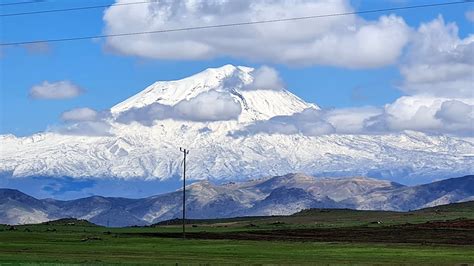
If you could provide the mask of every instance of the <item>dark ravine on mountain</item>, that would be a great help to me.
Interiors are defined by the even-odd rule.
[[[362,177],[344,178],[318,178],[301,174],[287,174],[287,175],[238,183],[229,183],[221,185],[214,185],[207,181],[198,182],[187,186],[188,194],[186,199],[188,218],[222,218],[240,216],[269,215],[286,215],[310,208],[345,208],[371,210],[385,210],[406,211],[450,203],[474,200],[474,175],[448,179],[423,185],[406,186],[393,182]],[[67,217],[85,219],[100,225],[119,226],[146,225],[181,216],[182,192],[177,191],[140,199],[119,198],[95,196],[67,201],[62,201],[51,199],[36,199],[17,190],[7,189],[0,189],[0,223],[11,224],[37,223]]]

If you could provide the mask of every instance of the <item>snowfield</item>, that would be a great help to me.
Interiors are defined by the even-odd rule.
[[[0,172],[15,177],[42,176],[83,178],[156,179],[166,179],[180,174],[181,166],[180,145],[191,150],[189,157],[189,178],[197,180],[213,179],[236,180],[272,176],[295,172],[331,176],[368,176],[384,178],[432,178],[460,176],[474,172],[474,142],[467,138],[440,136],[432,136],[417,132],[405,132],[381,135],[356,135],[330,134],[315,136],[308,136],[301,134],[231,134],[243,130],[256,121],[265,121],[273,117],[298,113],[310,108],[319,109],[317,105],[305,102],[285,89],[257,90],[248,88],[253,80],[253,69],[228,65],[219,68],[209,69],[182,80],[157,82],[136,95],[112,107],[107,115],[96,123],[107,125],[107,133],[90,135],[65,131],[45,132],[26,137],[7,135],[0,136]],[[226,100],[228,105],[236,105],[240,111],[236,119],[204,121],[197,115],[218,115],[222,113],[205,113],[207,107],[202,105],[198,98],[203,96]],[[147,114],[163,114],[163,118],[146,125]],[[197,106],[194,110],[202,113],[190,114],[182,103]],[[131,117],[142,119],[142,123],[130,121],[118,122]]]

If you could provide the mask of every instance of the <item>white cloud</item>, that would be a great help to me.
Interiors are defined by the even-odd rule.
[[[465,12],[465,16],[468,21],[473,22],[474,22],[474,10],[469,10]]]
[[[152,126],[155,120],[160,120],[169,119],[173,117],[173,113],[172,106],[155,103],[139,108],[133,108],[126,111],[120,114],[115,120],[120,123],[129,124],[135,122],[148,126]]]
[[[474,105],[465,103],[461,101],[455,100],[444,101],[440,109],[436,112],[435,117],[441,120],[449,132],[453,133],[469,135],[474,135]]]
[[[407,53],[400,67],[400,71],[404,79],[400,89],[410,96],[404,96],[385,106],[383,114],[366,121],[366,129],[374,131],[386,131],[415,130],[430,133],[464,135],[474,135],[474,121],[472,112],[474,101],[474,34],[463,39],[459,37],[457,24],[453,23],[446,23],[441,15],[439,17],[427,23],[422,23],[418,29],[413,35],[412,42],[408,48]]]
[[[94,110],[86,107],[84,108],[76,108],[62,113],[61,118],[64,121],[91,121],[96,119],[98,115],[98,113]]]
[[[98,120],[94,121],[83,121],[72,124],[68,124],[63,126],[52,128],[49,130],[60,134],[67,135],[90,136],[108,136],[112,135],[111,132],[111,125],[104,120]]]
[[[65,80],[66,81],[52,82],[44,81],[42,84],[36,85],[31,88],[29,92],[29,96],[34,99],[55,99],[53,100],[73,98],[78,96],[84,91],[80,87],[76,85],[69,81]]]
[[[474,105],[474,99],[454,99],[433,97],[422,95],[415,96],[405,96],[398,99],[393,103],[386,105],[382,114],[369,119],[365,121],[365,127],[368,132],[390,132],[406,130],[413,130],[428,133],[464,135],[472,135],[474,131],[473,125],[474,119],[472,112]]]
[[[240,103],[238,102],[228,94],[215,91],[209,91],[200,94],[197,96],[188,100],[184,100],[178,103],[174,106],[174,110],[177,112],[177,116],[187,120],[198,121],[213,121],[237,119],[241,112],[242,111]]]
[[[250,89],[261,90],[259,89],[268,90],[279,90],[285,87],[284,86],[283,82],[278,73],[275,69],[267,66],[263,66],[253,71],[252,75],[253,75],[254,79],[251,84],[247,85],[245,89]]]
[[[455,23],[445,23],[443,18],[440,15],[438,18],[428,23],[422,24],[413,38],[413,42],[410,47],[407,53],[407,57],[401,67],[400,71],[404,78],[401,88],[404,92],[412,95],[423,94],[440,97],[473,97],[474,71],[474,35],[470,35],[464,39],[460,39],[458,35],[458,28]]]
[[[147,58],[195,60],[220,57],[232,57],[260,61],[297,65],[329,65],[353,68],[371,68],[395,63],[408,40],[410,31],[403,19],[394,15],[382,16],[377,20],[369,21],[354,15],[347,16],[329,17],[311,20],[217,28],[201,30],[141,35],[119,38],[107,38],[107,47],[119,53]],[[154,1],[146,5],[135,5],[124,8],[120,6],[112,6],[107,9],[103,17],[105,24],[104,32],[110,34],[180,28],[241,22],[349,12],[354,11],[347,0],[259,0],[219,1],[197,0]],[[117,0],[117,4],[127,0]]]
[[[405,96],[401,97],[391,104],[387,104],[384,108],[368,107],[345,108],[328,110],[307,109],[302,112],[287,116],[278,116],[265,121],[257,121],[241,130],[229,134],[234,137],[246,136],[256,134],[299,134],[309,136],[332,134],[385,134],[407,130],[418,131],[430,134],[445,134],[465,136],[474,136],[474,99],[451,99],[418,95],[416,96]]]
[[[184,100],[179,102],[173,106],[156,103],[140,108],[134,108],[119,115],[117,119],[118,122],[128,124],[133,122],[137,122],[149,126],[153,125],[153,121],[158,120],[170,119],[203,122],[219,121],[237,119],[242,110],[239,102],[238,102],[230,95],[226,93],[215,91],[209,91],[200,94],[195,97],[188,100]]]
[[[325,118],[328,122],[334,126],[337,133],[344,134],[359,134],[366,133],[365,121],[371,118],[379,115],[383,113],[383,111],[381,108],[373,107],[367,107],[341,108],[326,111]]]
[[[399,98],[395,102],[386,105],[382,114],[369,120],[366,124],[366,128],[370,131],[382,132],[389,131],[414,130],[420,131],[433,130],[442,126],[441,121],[436,120],[434,116],[436,112],[440,107],[444,99],[421,96],[404,96]]]
[[[268,120],[258,121],[246,127],[242,130],[232,132],[228,135],[235,137],[244,136],[263,133],[268,134],[282,134],[286,135],[299,134],[310,136],[315,136],[335,133],[335,129],[333,125],[324,120],[324,114],[322,111],[310,108],[298,113],[286,116],[277,116]]]
[[[111,123],[113,118],[110,111],[96,111],[90,108],[85,107],[83,108],[78,108],[72,109],[61,114],[61,119],[64,123],[60,125],[53,126],[48,129],[49,131],[65,135],[92,136],[112,136],[112,127]]]

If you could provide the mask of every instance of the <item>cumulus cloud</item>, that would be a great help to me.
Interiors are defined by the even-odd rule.
[[[329,110],[325,111],[325,120],[334,126],[337,133],[344,134],[361,134],[369,132],[365,126],[367,120],[380,115],[383,113],[383,109],[376,107],[369,106],[367,107],[341,108]]]
[[[215,121],[236,119],[242,111],[240,103],[238,102],[228,94],[215,91],[207,91],[209,92],[202,93],[195,97],[189,100],[184,100],[176,104],[174,108],[180,117],[187,120],[198,121]]]
[[[71,124],[64,125],[59,127],[51,128],[50,131],[65,135],[91,136],[112,136],[111,129],[111,124],[104,120],[96,120],[94,121],[83,121]]]
[[[445,23],[443,17],[439,16],[438,18],[428,23],[423,23],[414,35],[412,44],[410,45],[405,59],[400,70],[404,80],[401,89],[405,92],[411,95],[423,94],[440,97],[473,97],[474,71],[474,35],[470,35],[464,39],[460,39],[458,35],[458,26],[454,23]]]
[[[421,131],[427,133],[443,133],[461,135],[472,135],[474,131],[473,125],[474,121],[472,113],[474,101],[473,99],[461,99],[455,100],[447,98],[443,98],[420,95],[414,96],[405,96],[398,99],[393,103],[386,105],[382,114],[366,120],[364,126],[368,132],[390,132],[406,130],[410,130]]]
[[[155,103],[139,108],[133,108],[126,111],[120,114],[116,119],[117,122],[126,124],[130,124],[134,122],[137,122],[144,125],[148,126],[152,126],[155,120],[160,120],[169,119],[173,117],[173,110],[172,106],[160,104],[161,103]]]
[[[91,121],[96,119],[97,117],[97,111],[94,110],[90,108],[84,107],[82,108],[78,108],[72,109],[61,114],[61,120],[66,121]]]
[[[284,134],[286,135],[299,134],[307,136],[315,136],[331,134],[364,134],[371,133],[365,126],[366,121],[383,113],[382,108],[370,107],[359,107],[355,108],[342,108],[336,109],[320,110],[309,108],[301,112],[285,116],[277,116],[265,121],[257,121],[247,126],[242,130],[231,132],[230,136],[234,137],[247,136],[257,134]]]
[[[288,135],[297,134],[308,136],[314,136],[330,134],[386,134],[408,130],[424,132],[430,134],[446,134],[464,136],[474,136],[474,99],[461,99],[455,100],[447,98],[431,97],[423,95],[401,97],[394,102],[386,105],[382,108],[372,107],[366,107],[346,108],[323,110],[307,109],[302,112],[286,116],[278,116],[265,121],[257,121],[242,129],[228,134],[233,137],[239,137],[257,134],[284,134]]]
[[[110,111],[97,111],[87,107],[77,108],[66,111],[61,114],[61,119],[64,123],[55,126],[49,127],[48,131],[49,131],[64,135],[91,136],[109,136],[113,135],[112,130],[113,118]]]
[[[271,134],[282,134],[286,135],[299,134],[310,136],[314,136],[330,134],[335,132],[334,126],[324,120],[324,115],[322,111],[310,108],[301,112],[286,116],[277,116],[268,120],[258,121],[248,126],[241,130],[230,133],[230,136],[235,137],[245,136],[262,133]]]
[[[252,76],[253,74],[254,80],[249,85],[244,88],[248,89],[261,90],[261,89],[266,90],[279,90],[284,88],[284,84],[277,71],[269,66],[263,66],[253,71]]]
[[[427,23],[422,23],[414,34],[410,45],[400,67],[400,71],[403,77],[401,88],[408,95],[401,97],[394,102],[385,106],[382,114],[366,121],[365,127],[370,131],[390,132],[404,130],[413,130],[441,134],[474,135],[472,108],[474,103],[473,85],[474,81],[474,34],[463,39],[459,37],[457,24],[453,23],[446,23],[441,15],[437,18]]]
[[[394,15],[382,16],[377,20],[367,20],[355,15],[348,15],[315,20],[295,21],[283,23],[259,24],[228,28],[216,28],[201,30],[142,35],[131,38],[107,38],[107,47],[118,53],[148,58],[194,60],[222,57],[231,57],[294,65],[328,65],[352,68],[372,68],[394,63],[400,55],[409,37],[410,30],[402,18]],[[181,28],[185,27],[224,24],[240,22],[349,12],[354,11],[347,0],[247,0],[231,1],[177,0],[151,2],[145,5],[135,5],[124,8],[113,5],[105,11],[103,18],[105,26],[103,31],[108,34]],[[116,0],[116,3],[123,3],[128,0]]]
[[[118,122],[128,124],[134,122],[138,122],[144,125],[151,126],[155,120],[173,119],[178,120],[183,120],[201,122],[221,121],[228,120],[237,119],[241,112],[242,111],[240,103],[237,101],[229,94],[212,90],[207,92],[202,93],[191,99],[178,102],[176,105],[171,106],[158,103],[154,103],[141,108],[134,108],[123,113],[116,118]]]
[[[473,106],[457,100],[450,100],[442,103],[440,110],[436,112],[436,117],[450,123],[465,123],[470,120],[474,119],[474,111]]]
[[[474,105],[465,103],[461,101],[455,100],[450,100],[443,102],[439,110],[436,112],[435,117],[441,120],[449,132],[459,133],[467,135],[474,135]]]
[[[32,87],[29,92],[29,96],[34,99],[51,99],[56,100],[73,98],[78,96],[84,91],[80,87],[76,85],[69,81],[65,80],[65,81],[52,82],[46,81],[38,85]]]

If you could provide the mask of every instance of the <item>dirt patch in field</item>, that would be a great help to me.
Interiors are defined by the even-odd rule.
[[[191,232],[186,234],[187,238],[198,239],[223,239],[246,240],[271,241],[310,241],[333,242],[357,242],[404,243],[437,244],[474,245],[474,220],[456,220],[450,221],[431,222],[422,224],[410,224],[380,227],[357,227],[339,228],[297,229],[260,230],[236,232]],[[181,233],[127,233],[126,235],[135,235],[155,237],[182,238]]]

